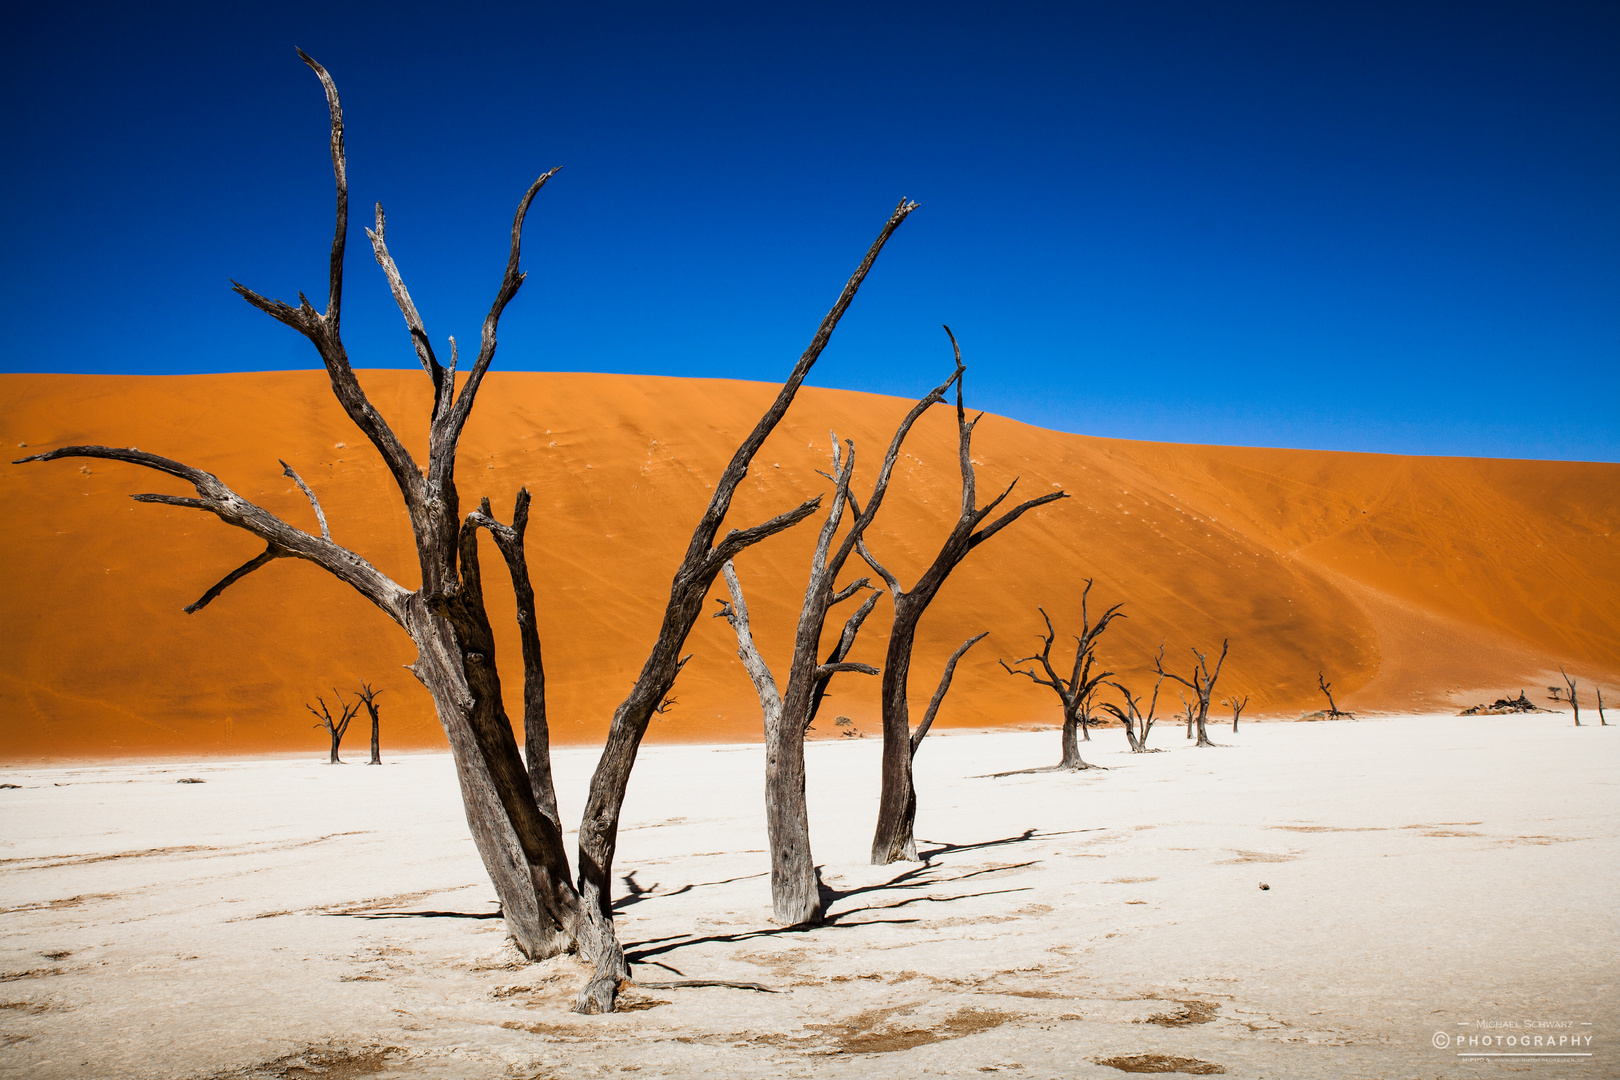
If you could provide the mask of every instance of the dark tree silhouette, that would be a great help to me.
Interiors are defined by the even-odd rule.
[[[1240,701],[1235,696],[1225,703],[1229,705],[1233,708],[1233,733],[1237,732],[1241,713],[1249,701],[1249,696],[1245,695]]]
[[[1135,753],[1151,752],[1147,745],[1149,735],[1154,724],[1157,701],[1164,677],[1161,673],[1156,679],[1148,707],[1145,713],[1141,710],[1139,696],[1133,694],[1123,683],[1109,682],[1122,696],[1124,703],[1123,707],[1112,702],[1105,702],[1100,706],[1120,720],[1124,728],[1130,750]],[[1164,646],[1162,642],[1157,659],[1161,668]]]
[[[339,751],[340,744],[352,720],[361,707],[362,702],[358,700],[351,704],[344,701],[342,694],[334,688],[340,708],[340,716],[335,721],[322,697],[318,697],[319,708],[305,704],[307,708],[320,722],[313,726],[325,729],[330,737],[330,764],[340,764]]]
[[[363,684],[358,696],[368,711],[371,722],[370,765],[382,765],[380,755],[380,721],[379,710],[375,699],[380,695],[380,691],[376,691],[368,684]]]
[[[872,848],[872,864],[883,865],[902,859],[917,860],[914,831],[916,800],[912,763],[928,724],[911,731],[907,689],[916,630],[921,617],[955,567],[975,549],[1031,509],[1068,496],[1060,490],[1023,502],[986,525],[981,525],[1010,494],[1017,480],[984,507],[978,507],[970,443],[973,430],[983,414],[970,421],[965,417],[961,373],[963,368],[959,346],[947,326],[957,365],[956,406],[962,492],[960,517],[930,566],[908,591],[895,576],[873,557],[863,539],[857,546],[862,556],[888,585],[894,616],[882,676],[883,757],[879,813]],[[970,639],[949,663],[935,700],[942,698],[956,659],[977,639]]]
[[[1323,673],[1319,670],[1319,687],[1327,698],[1329,706],[1326,714],[1328,719],[1348,718],[1354,720],[1354,713],[1338,710],[1331,694],[1331,683],[1326,683]]]
[[[1569,699],[1573,712],[1575,726],[1581,726],[1579,716],[1579,707],[1577,693],[1577,680],[1573,678],[1561,667],[1560,672],[1568,688]]]
[[[1209,669],[1206,656],[1195,648],[1191,650],[1197,660],[1190,679],[1164,670],[1162,663],[1162,652],[1156,663],[1158,674],[1176,681],[1193,690],[1196,700],[1196,712],[1192,702],[1186,703],[1190,722],[1196,725],[1197,740],[1196,745],[1200,747],[1215,746],[1208,738],[1206,726],[1211,697],[1229,648],[1229,640],[1223,640],[1223,648],[1213,672]]]
[[[1079,750],[1080,740],[1089,741],[1091,701],[1097,688],[1113,675],[1112,671],[1094,672],[1097,640],[1115,617],[1126,617],[1118,613],[1123,604],[1117,604],[1107,610],[1093,626],[1089,619],[1087,600],[1093,584],[1092,579],[1086,579],[1082,597],[1082,633],[1075,637],[1076,649],[1070,673],[1066,679],[1054,669],[1050,659],[1055,636],[1050,618],[1043,607],[1039,608],[1046,626],[1046,634],[1040,635],[1043,645],[1041,652],[1014,660],[1015,665],[1038,660],[1042,670],[1014,668],[1001,659],[997,662],[1010,674],[1025,676],[1035,683],[1051,688],[1060,699],[1062,710],[1061,761],[1052,769],[1078,771],[1092,767],[1082,760]]]

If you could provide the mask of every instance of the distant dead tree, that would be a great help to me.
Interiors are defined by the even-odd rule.
[[[1597,707],[1600,718],[1600,726],[1607,726],[1606,719],[1604,713],[1601,687],[1596,687]]]
[[[755,455],[782,418],[886,242],[917,204],[903,200],[891,215],[774,400],[726,466],[676,571],[656,642],[626,700],[617,709],[588,791],[578,842],[579,876],[573,883],[546,752],[549,743],[533,596],[521,550],[530,497],[519,491],[512,526],[495,521],[486,502],[463,519],[455,477],[458,444],[496,350],[498,320],[526,278],[519,268],[521,232],[531,202],[557,170],[543,173],[524,194],[514,215],[507,264],[482,330],[477,357],[461,379],[454,337],[448,366],[441,364],[385,239],[382,207],[367,235],[433,390],[423,468],[364,394],[339,332],[348,217],[348,195],[342,111],[335,85],[323,66],[299,52],[324,87],[330,114],[330,146],[336,189],[336,224],[330,252],[328,307],[321,313],[301,294],[296,307],[233,285],[245,301],[307,337],[320,356],[339,404],[375,447],[399,490],[416,542],[421,584],[414,592],[395,582],[361,555],[334,542],[315,492],[283,461],[283,470],[309,498],[321,535],[301,531],[236,493],[212,474],[155,454],[105,446],[66,446],[21,461],[98,457],[152,469],[190,483],[197,495],[141,494],[135,500],[205,511],[260,538],[266,550],[222,578],[185,610],[196,613],[239,579],[281,558],[303,558],[346,582],[396,623],[418,648],[411,670],[430,693],[451,747],[471,833],[498,895],[505,924],[519,950],[534,959],[576,948],[595,973],[574,1003],[579,1012],[611,1011],[629,968],[614,927],[610,892],[621,807],[641,739],[685,662],[679,653],[724,562],[812,515],[820,496],[753,527],[719,531]],[[524,712],[525,761],[505,712],[479,565],[479,530],[490,531],[514,581],[525,671]]]
[[[1233,709],[1233,724],[1232,729],[1234,733],[1237,732],[1241,711],[1245,708],[1249,701],[1249,696],[1245,695],[1240,702],[1235,696],[1224,704],[1230,705]]]
[[[1354,713],[1338,710],[1331,694],[1331,684],[1325,682],[1323,673],[1319,670],[1319,687],[1327,698],[1329,706],[1326,714],[1328,719],[1349,718],[1354,720]]]
[[[1046,625],[1046,633],[1040,636],[1044,646],[1040,652],[1014,660],[1015,665],[1039,660],[1044,677],[1032,667],[1027,669],[1013,668],[1001,659],[997,661],[1009,674],[1025,676],[1037,684],[1050,687],[1060,699],[1062,710],[1061,760],[1052,770],[1079,771],[1090,767],[1081,758],[1078,744],[1081,739],[1089,740],[1088,726],[1092,699],[1097,688],[1113,675],[1113,671],[1099,671],[1094,674],[1096,641],[1114,618],[1124,616],[1119,614],[1120,604],[1114,605],[1101,616],[1094,627],[1089,620],[1086,601],[1094,581],[1086,579],[1082,597],[1082,633],[1075,637],[1076,649],[1069,676],[1065,678],[1054,669],[1050,658],[1055,636],[1050,618],[1043,607],[1038,608]]]
[[[1206,656],[1195,648],[1191,650],[1197,661],[1189,679],[1165,670],[1162,663],[1162,651],[1156,663],[1156,669],[1161,678],[1170,678],[1193,690],[1196,700],[1196,713],[1192,703],[1187,703],[1189,718],[1196,726],[1197,739],[1195,745],[1201,747],[1217,745],[1208,739],[1206,725],[1211,697],[1229,648],[1229,639],[1223,641],[1223,648],[1213,672],[1209,669]]]
[[[1555,686],[1548,686],[1551,700],[1555,702],[1561,702],[1562,698],[1563,688]]]
[[[379,710],[375,700],[381,691],[376,691],[368,684],[362,684],[358,699],[366,706],[371,722],[370,766],[383,764],[380,757],[380,723]]]
[[[340,764],[339,751],[340,744],[352,720],[361,707],[362,702],[358,700],[352,704],[345,702],[341,693],[334,688],[340,708],[340,716],[335,721],[322,697],[318,697],[319,709],[306,703],[306,707],[320,722],[313,726],[326,729],[331,739],[329,764]]]
[[[987,525],[980,525],[1010,494],[1017,480],[984,507],[978,507],[970,443],[973,430],[983,413],[970,422],[964,413],[960,348],[947,325],[959,374],[956,380],[956,407],[962,492],[960,517],[930,566],[909,591],[903,588],[896,577],[872,556],[863,539],[857,546],[862,556],[888,585],[894,613],[881,684],[883,744],[880,803],[871,856],[874,865],[917,859],[914,835],[916,800],[912,763],[928,724],[911,731],[907,690],[913,648],[918,622],[954,568],[975,549],[1031,509],[1068,496],[1060,490],[1023,502]],[[978,638],[973,638],[960,647],[947,665],[934,701],[942,700],[956,661]],[[931,703],[929,721],[937,705]]]
[[[939,401],[963,373],[960,364],[948,379],[917,402],[902,420],[890,444],[864,511],[855,509],[848,494],[855,467],[854,443],[841,455],[836,434],[832,436],[833,473],[825,475],[835,483],[832,504],[817,541],[796,633],[785,691],[780,691],[754,640],[740,578],[729,561],[723,569],[731,600],[716,600],[736,635],[739,655],[761,701],[766,744],[766,814],[772,862],[773,919],[786,926],[820,922],[823,913],[810,842],[805,787],[804,739],[822,704],[831,678],[840,671],[878,675],[876,667],[846,660],[859,630],[881,595],[864,577],[837,589],[836,580],[881,507],[904,440],[922,414]],[[817,655],[830,609],[865,589],[871,593],[848,618],[835,646],[823,660]],[[847,507],[854,512],[854,521],[835,549],[833,544]],[[938,706],[936,701],[925,720],[924,732]]]
[[[1581,726],[1579,718],[1579,707],[1577,695],[1577,680],[1573,678],[1561,667],[1560,672],[1568,688],[1569,696],[1569,701],[1572,707],[1575,726]]]
[[[1143,713],[1140,707],[1140,699],[1121,683],[1113,681],[1109,684],[1119,691],[1125,704],[1123,708],[1111,702],[1104,702],[1101,707],[1116,716],[1123,724],[1130,750],[1135,753],[1150,752],[1146,743],[1154,723],[1157,701],[1164,676],[1160,675],[1156,680],[1147,711]],[[1162,641],[1159,656],[1161,662],[1164,648]]]

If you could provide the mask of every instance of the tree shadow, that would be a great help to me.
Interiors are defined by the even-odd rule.
[[[706,944],[731,944],[825,930],[849,930],[870,925],[909,925],[923,921],[918,918],[859,918],[866,915],[876,915],[923,903],[950,903],[960,900],[1029,891],[1028,887],[937,895],[909,895],[888,903],[869,903],[851,907],[844,906],[850,899],[869,894],[888,892],[913,892],[967,882],[981,875],[1034,866],[1037,860],[946,875],[936,861],[941,857],[966,852],[986,850],[1074,833],[1106,831],[1100,828],[1041,833],[1033,828],[1009,837],[963,844],[922,841],[929,847],[920,854],[921,860],[883,882],[840,889],[827,885],[817,867],[817,885],[823,913],[823,922],[770,927],[725,934],[697,935],[677,934],[626,945],[625,958],[631,963],[652,963],[673,971],[670,965],[650,959],[690,946]],[[636,888],[634,903],[653,890]]]
[[[704,883],[690,883],[671,892],[657,893],[661,883],[656,882],[649,886],[642,886],[635,880],[636,870],[620,875],[627,894],[612,903],[613,910],[619,911],[649,899],[656,894],[661,898],[672,898],[696,889],[727,884],[767,876],[764,872]]]
[[[961,844],[920,840],[918,844],[934,844],[933,849],[920,853],[920,859],[925,866],[938,856],[968,851],[981,850],[1029,842],[1033,840],[1102,831],[1106,831],[1106,827],[1093,827],[1089,828],[1041,832],[1032,828],[1013,836],[992,840]]]
[[[477,913],[435,910],[406,911],[358,912],[351,911],[321,912],[322,915],[332,917],[347,917],[363,919],[437,918],[476,920],[494,920],[503,918],[502,912],[498,909],[492,912]]]

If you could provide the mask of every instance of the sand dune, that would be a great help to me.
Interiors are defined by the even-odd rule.
[[[1319,707],[1315,673],[1325,669],[1344,707],[1441,710],[1554,681],[1559,664],[1620,702],[1620,465],[1453,459],[1141,443],[1064,434],[987,416],[974,442],[983,499],[1016,476],[1023,495],[1063,488],[1073,497],[1038,511],[973,554],[923,622],[912,691],[925,699],[945,655],[967,635],[991,631],[960,668],[941,725],[984,726],[1052,722],[1055,698],[995,665],[1030,651],[1044,604],[1063,638],[1077,622],[1081,580],[1094,576],[1093,605],[1127,604],[1101,648],[1106,663],[1137,684],[1162,638],[1173,662],[1233,639],[1220,690],[1250,695],[1252,714],[1291,715]],[[90,754],[320,752],[304,702],[365,680],[381,687],[386,747],[442,745],[428,701],[406,671],[411,646],[383,616],[310,565],[281,561],[251,576],[194,617],[179,610],[260,548],[255,540],[191,510],[131,503],[130,492],[182,490],[166,478],[109,462],[0,465],[3,652],[0,656],[0,755],[11,761]],[[719,469],[775,390],[766,384],[606,375],[493,373],[464,439],[459,482],[468,507],[487,494],[504,517],[522,484],[535,494],[529,545],[546,654],[554,738],[564,743],[594,742],[646,655],[676,563]],[[381,463],[334,403],[322,372],[173,377],[0,375],[0,437],[10,457],[77,442],[134,445],[202,467],[291,521],[314,527],[309,507],[275,462],[284,457],[319,491],[336,537],[409,586],[417,579],[408,527]],[[808,388],[762,452],[731,513],[734,524],[756,522],[824,489],[830,428],[857,443],[863,491],[906,401]],[[915,430],[871,545],[908,583],[930,557],[958,507],[953,425],[940,409]],[[653,741],[757,738],[758,708],[723,622],[700,622],[673,709],[654,723]],[[738,564],[768,660],[787,649],[813,533],[804,527],[748,552]],[[365,372],[367,392],[420,459],[425,456],[426,379],[411,371]],[[865,733],[877,731],[876,681],[853,676],[836,688],[820,727],[845,714]],[[883,601],[855,658],[879,662],[888,619]],[[492,617],[509,627],[511,604],[497,594]]]

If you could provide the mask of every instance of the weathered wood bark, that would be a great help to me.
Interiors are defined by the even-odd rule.
[[[1569,700],[1572,707],[1575,726],[1581,726],[1579,716],[1579,707],[1577,693],[1577,680],[1568,675],[1561,667],[1560,672],[1568,688]]]
[[[1597,707],[1600,719],[1600,726],[1607,726],[1606,717],[1605,718],[1601,687],[1597,687],[1595,691],[1597,702]]]
[[[358,700],[352,704],[344,701],[341,693],[335,690],[340,707],[340,719],[333,719],[323,698],[318,697],[319,710],[306,704],[306,708],[320,721],[315,726],[324,728],[330,736],[330,764],[340,764],[339,753],[340,744],[352,720],[362,705]]]
[[[882,677],[883,756],[879,814],[872,849],[872,861],[875,866],[917,857],[913,831],[916,803],[912,767],[915,750],[910,724],[907,687],[918,622],[954,568],[974,550],[1031,509],[1068,496],[1060,490],[1024,502],[987,525],[980,525],[1009,496],[1017,480],[984,507],[977,506],[971,447],[972,432],[982,415],[968,422],[962,402],[962,365],[960,349],[947,326],[956,361],[957,419],[962,495],[960,517],[930,566],[909,591],[902,587],[896,577],[874,558],[863,541],[857,546],[863,558],[887,584],[895,612]]]
[[[1115,673],[1111,671],[1093,672],[1097,639],[1115,617],[1124,617],[1118,613],[1123,604],[1117,604],[1106,611],[1095,626],[1090,623],[1087,602],[1094,580],[1086,579],[1082,597],[1082,633],[1076,637],[1076,649],[1071,672],[1066,679],[1053,668],[1050,654],[1056,637],[1050,619],[1043,608],[1038,608],[1046,625],[1046,633],[1040,636],[1044,646],[1040,652],[1014,660],[1015,665],[1038,660],[1045,673],[1044,679],[1034,668],[1015,669],[1002,660],[997,661],[1008,673],[1027,677],[1037,684],[1051,687],[1062,704],[1062,754],[1059,769],[1075,771],[1091,768],[1081,757],[1078,744],[1082,737],[1088,742],[1091,702],[1096,689]],[[1135,739],[1127,726],[1127,742]]]
[[[701,611],[706,593],[726,562],[748,547],[805,519],[819,507],[820,496],[766,523],[743,530],[732,530],[715,543],[735,491],[756,453],[780,421],[886,242],[917,204],[903,199],[885,224],[775,399],[724,470],[673,580],[660,633],[630,694],[615,712],[604,749],[593,778],[579,834],[579,880],[582,944],[589,942],[596,975],[576,1001],[575,1010],[587,1013],[612,1010],[619,983],[629,974],[612,929],[611,874],[620,814],[630,772],[650,718],[665,698],[680,668],[679,651]]]
[[[468,517],[471,524],[489,531],[508,568],[514,594],[524,672],[524,757],[532,794],[541,813],[561,828],[549,751],[549,727],[546,713],[545,682],[541,642],[538,633],[535,597],[527,566],[524,547],[531,497],[525,486],[517,494],[512,525],[508,526],[494,518],[487,499],[482,500],[478,511]]]
[[[1195,692],[1195,702],[1187,703],[1190,735],[1192,727],[1196,727],[1197,740],[1196,745],[1200,747],[1212,747],[1216,745],[1208,738],[1206,726],[1211,697],[1229,648],[1229,639],[1223,641],[1223,648],[1213,672],[1209,669],[1206,656],[1195,649],[1191,650],[1197,660],[1190,679],[1165,671],[1162,664],[1162,650],[1155,666],[1161,678],[1171,678]]]
[[[753,638],[746,601],[732,562],[728,560],[723,571],[732,598],[717,615],[727,618],[737,637],[739,654],[760,698],[766,743],[765,805],[770,850],[773,917],[779,924],[790,925],[819,922],[823,914],[809,839],[808,809],[805,798],[805,766],[802,728],[784,720],[783,700],[776,683]]]
[[[360,692],[360,701],[366,706],[371,722],[371,729],[370,756],[369,765],[378,765],[382,764],[380,756],[380,712],[375,700],[379,693],[373,690],[369,684],[362,684]]]

